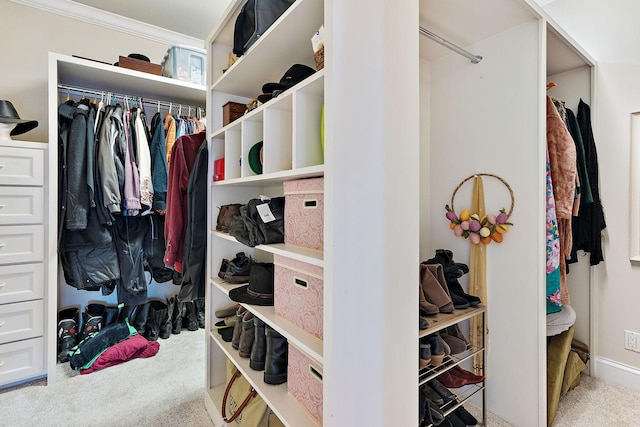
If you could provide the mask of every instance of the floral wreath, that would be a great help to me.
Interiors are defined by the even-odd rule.
[[[503,240],[503,235],[509,231],[509,227],[514,225],[508,221],[513,211],[515,202],[513,191],[507,182],[499,176],[486,173],[477,173],[466,178],[455,188],[451,197],[451,206],[446,205],[446,217],[450,222],[449,227],[457,237],[462,237],[469,240],[475,244],[482,243],[486,245],[493,241],[500,244]],[[465,182],[478,176],[489,176],[497,179],[503,183],[509,191],[511,198],[511,205],[508,212],[503,207],[497,215],[489,214],[480,217],[478,213],[471,213],[468,209],[462,210],[458,216],[454,209],[454,199],[457,192]]]

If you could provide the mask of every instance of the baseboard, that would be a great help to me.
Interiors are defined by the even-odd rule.
[[[640,391],[640,369],[635,368],[612,360],[600,357],[592,357],[590,364],[591,364],[591,375],[605,381],[631,389]]]

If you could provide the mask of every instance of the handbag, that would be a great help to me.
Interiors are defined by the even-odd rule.
[[[228,358],[226,362],[227,383],[222,402],[222,415],[223,419],[227,424],[232,426],[255,427],[284,427],[284,425],[257,393],[242,374]]]
[[[288,8],[295,0],[248,0],[243,7],[235,22],[234,31],[233,53],[239,57],[243,55],[258,39]]]

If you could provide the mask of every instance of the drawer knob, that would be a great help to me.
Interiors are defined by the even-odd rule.
[[[6,284],[6,282],[0,284],[0,289],[4,287]]]
[[[3,321],[4,322],[0,322],[0,327],[4,326],[5,322]]]
[[[2,204],[0,205],[0,209],[4,208],[5,206],[6,205]]]
[[[5,362],[3,361],[0,362],[0,367],[2,367],[3,366]]]
[[[5,243],[0,243],[0,249],[4,247],[5,245]]]

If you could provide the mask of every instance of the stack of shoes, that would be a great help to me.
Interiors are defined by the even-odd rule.
[[[472,307],[476,306],[482,302],[479,297],[466,293],[459,282],[458,279],[469,272],[469,268],[466,264],[455,262],[453,259],[453,255],[452,251],[444,249],[437,249],[433,258],[423,262],[423,264],[440,264],[443,269],[446,283],[451,294],[460,299],[464,299]]]
[[[217,276],[229,283],[236,284],[241,284],[248,283],[252,261],[252,258],[247,256],[244,252],[239,252],[234,259],[230,260],[226,259],[222,260],[220,269]]]
[[[427,382],[425,385],[431,389],[437,396],[441,397],[444,403],[443,406],[453,406],[459,403],[458,397],[440,382],[436,378]],[[471,414],[461,405],[460,405],[447,416],[452,425],[468,426],[475,425],[478,423],[477,419]]]
[[[222,319],[215,323],[214,327],[225,342],[231,342],[233,337],[233,332],[236,322],[236,313],[240,305],[235,303],[223,307],[216,310],[214,314],[217,318]]]

